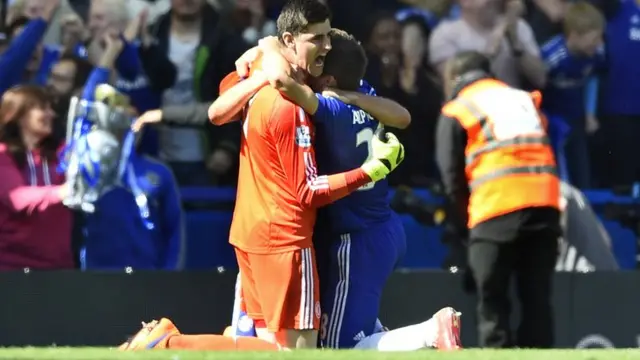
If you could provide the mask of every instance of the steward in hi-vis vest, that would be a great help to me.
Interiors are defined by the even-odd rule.
[[[560,188],[554,155],[546,131],[545,121],[538,109],[541,97],[538,92],[529,93],[522,90],[515,89],[497,80],[490,78],[480,78],[464,87],[453,100],[449,101],[442,109],[442,115],[458,122],[467,134],[467,143],[464,150],[465,160],[465,172],[470,192],[468,211],[468,227],[472,228],[480,222],[521,209],[533,207],[550,207],[559,208]]]
[[[490,59],[476,52],[466,52],[457,55],[447,63],[443,74],[446,94],[450,100],[443,106],[436,133],[436,157],[450,209],[447,217],[460,238],[468,241],[468,263],[478,294],[479,345],[489,347],[550,347],[553,342],[553,324],[550,304],[551,280],[556,260],[560,231],[560,185],[554,156],[546,130],[546,119],[539,110],[541,96],[539,92],[529,92],[511,87],[492,77]],[[516,274],[522,310],[522,322],[516,342],[512,341],[509,330],[509,308],[508,287],[512,273]]]

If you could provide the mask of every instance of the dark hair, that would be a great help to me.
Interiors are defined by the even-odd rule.
[[[277,32],[280,39],[285,32],[289,32],[295,36],[305,31],[309,25],[320,23],[331,19],[331,14],[329,8],[318,0],[288,0],[282,9],[280,14],[277,19]]]
[[[76,73],[73,82],[73,89],[74,91],[80,88],[84,87],[93,69],[93,65],[87,60],[73,53],[66,52],[60,58],[58,62],[68,61],[73,63],[76,69]]]
[[[426,40],[430,38],[431,33],[431,29],[426,21],[422,16],[418,15],[411,15],[400,21],[400,25],[403,27],[414,25],[418,26]]]
[[[342,30],[336,29],[331,29],[330,36],[332,45],[332,49],[326,56],[323,74],[333,76],[339,89],[354,91],[358,89],[360,82],[366,71],[368,60],[364,49],[354,36]]]
[[[398,23],[394,13],[387,10],[378,10],[371,15],[366,18],[364,27],[366,31],[365,32],[366,34],[365,43],[371,42],[373,35],[374,31],[378,25],[380,23],[384,21],[390,21]]]
[[[23,141],[19,121],[33,108],[43,108],[51,106],[52,100],[46,89],[40,86],[32,85],[20,85],[7,90],[2,96],[0,103],[0,142],[6,144],[9,153],[20,169],[26,165],[26,147]],[[59,142],[52,134],[42,140],[39,145],[41,151],[42,157],[48,161],[55,161],[57,149]]]
[[[488,57],[476,51],[466,51],[457,54],[450,60],[451,62],[450,69],[452,78],[458,77],[471,72],[483,72],[490,76],[491,72],[491,64]]]
[[[24,16],[20,16],[16,18],[7,26],[6,33],[9,40],[12,40],[14,36],[15,31],[20,28],[25,27],[31,20],[28,18]]]

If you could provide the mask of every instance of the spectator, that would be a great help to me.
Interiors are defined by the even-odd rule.
[[[16,85],[23,81],[28,82],[36,77],[43,53],[43,47],[41,46],[40,39],[33,38],[34,41],[29,41],[29,45],[25,46],[23,44],[23,53],[17,55],[17,59],[23,59],[25,56],[30,55],[27,61],[27,63],[22,65],[23,70],[21,81],[16,82],[14,85]],[[43,24],[37,20],[33,21],[28,19],[27,17],[22,16],[16,18],[8,27],[8,31],[9,41],[17,48],[21,41],[13,41],[25,38],[19,36],[24,33],[30,37],[27,39],[31,40],[31,36],[36,36],[40,38],[41,29],[46,29],[46,25],[42,26]],[[12,51],[15,47],[10,47]],[[35,46],[28,46],[33,44]]]
[[[452,20],[459,17],[459,7],[450,0],[403,0],[402,2],[412,7],[402,9],[396,13],[396,19],[401,22],[412,16],[421,16],[431,31],[441,20],[448,18]]]
[[[177,269],[182,262],[183,246],[182,215],[179,198],[171,172],[167,167],[140,155],[135,151],[126,160],[125,169],[115,186],[110,187],[100,198],[96,204],[97,211],[91,214],[85,214],[83,221],[85,237],[81,252],[81,263],[84,269],[122,269],[129,266],[138,269]],[[129,128],[128,121],[132,117],[126,109],[95,102],[96,86],[108,82],[116,60],[125,46],[124,40],[115,33],[104,36],[105,49],[97,67],[93,71],[83,91],[82,97],[94,111],[88,111],[89,120],[95,123],[109,123],[109,130],[123,145],[124,136]],[[108,112],[109,120],[102,118]]]
[[[527,20],[533,31],[537,42],[541,44],[545,43],[555,36],[562,33],[563,21],[568,5],[572,0],[528,0],[527,3],[528,7],[527,16]]]
[[[612,5],[617,4],[619,9],[607,9],[611,12],[608,22],[605,39],[608,60],[607,71],[602,80],[601,119],[606,145],[599,150],[604,164],[601,170],[602,174],[608,174],[609,178],[602,179],[605,186],[629,185],[640,180],[640,157],[629,155],[635,153],[637,149],[638,137],[640,133],[640,101],[636,98],[640,90],[640,70],[636,60],[640,58],[640,1],[632,0],[620,2],[607,1]]]
[[[60,43],[61,35],[62,20],[66,15],[74,12],[69,0],[59,0],[58,3],[57,9],[50,19],[50,26],[48,26],[45,33],[42,38],[42,43],[46,45],[57,45]],[[8,14],[10,18],[9,23],[18,16],[24,16],[30,19],[35,19],[43,16],[50,0],[14,0]]]
[[[12,86],[25,82],[31,81],[34,77],[39,66],[41,51],[40,43],[50,20],[57,9],[59,4],[59,0],[52,0],[45,3],[41,17],[32,20],[28,20],[23,17],[19,17],[13,20],[9,27],[10,44],[0,57],[0,93],[2,93]]]
[[[595,132],[599,125],[595,115],[596,86],[591,86],[587,89],[592,92],[589,104],[585,104],[585,95],[587,80],[597,71],[604,67],[604,50],[602,46],[602,36],[605,24],[604,16],[594,7],[587,2],[581,1],[570,5],[564,21],[564,35],[559,35],[553,38],[542,47],[542,55],[549,72],[547,85],[543,98],[543,109],[550,117],[552,128],[555,124],[553,120],[566,122],[571,129],[563,149],[568,168],[570,182],[575,186],[582,189],[589,188],[591,178],[587,145],[587,135]]]
[[[209,122],[209,118],[207,114],[210,103],[195,103],[187,105],[173,105],[165,106],[160,109],[151,110],[146,112],[137,118],[133,126],[134,131],[140,131],[146,124],[155,124],[164,123],[188,126],[201,126]],[[235,163],[227,164],[228,157],[218,158],[214,156],[208,158],[206,166],[208,170],[212,175],[211,184],[217,186],[233,186],[237,180],[237,169],[235,166],[233,171],[228,171],[229,167],[234,167]]]
[[[167,14],[163,15],[153,27],[153,33],[162,52],[175,64],[179,72],[173,87],[163,93],[163,106],[172,105],[183,105],[199,102],[212,101],[218,96],[218,85],[227,73],[235,70],[234,61],[249,47],[242,39],[233,33],[214,8],[207,4],[202,0],[172,0],[172,8]],[[160,157],[170,164],[180,185],[206,185],[210,183],[206,170],[207,157],[221,162],[223,158],[227,171],[231,171],[233,163],[237,161],[238,144],[240,135],[239,124],[235,123],[219,128],[208,126],[209,133],[206,141],[202,136],[200,128],[169,126],[160,126]],[[161,81],[166,75],[160,72],[148,73],[153,81]],[[207,156],[207,146],[212,152]]]
[[[89,12],[89,21],[87,26],[90,36],[89,55],[94,65],[104,50],[103,34],[114,31],[122,33],[126,44],[116,64],[116,71],[112,72],[113,82],[118,90],[128,95],[137,111],[142,112],[159,107],[161,102],[161,93],[175,82],[176,69],[173,65],[162,53],[149,33],[147,21],[148,13],[146,9],[131,18],[126,11],[126,2],[122,0],[92,0]],[[158,154],[158,135],[155,130],[151,129],[142,136],[140,148],[143,153],[155,156]],[[161,73],[164,77],[154,77],[150,79],[146,74]]]
[[[47,88],[52,96],[54,110],[57,115],[54,121],[54,135],[59,139],[63,139],[66,135],[66,122],[70,99],[81,90],[87,80],[92,68],[91,64],[86,60],[74,55],[64,55],[53,67],[50,75],[47,81]]]
[[[370,32],[367,38],[366,46],[367,56],[369,61],[365,77],[370,84],[381,94],[389,94],[397,81],[400,59],[400,55],[401,29],[399,24],[392,13],[380,12],[370,18]]]
[[[237,30],[241,32],[243,38],[248,44],[257,45],[258,41],[263,37],[276,35],[276,22],[265,17],[265,12],[263,0],[237,0],[232,15]]]
[[[56,104],[67,103],[72,95],[78,92],[85,84],[92,69],[92,65],[88,61],[73,54],[64,54],[52,68],[52,70],[47,80],[47,87],[51,92],[54,97]]]
[[[84,43],[88,38],[88,34],[84,29],[81,19],[74,13],[68,13],[61,21],[61,36],[62,42],[59,44],[48,44],[43,47],[42,54],[34,82],[40,85],[47,84],[49,76],[53,67],[60,59],[63,54],[74,54],[81,58],[87,58],[87,50]]]
[[[365,43],[368,36],[372,33],[371,28],[372,23],[369,18],[370,14],[375,14],[377,12],[394,14],[398,10],[399,5],[396,1],[382,0],[353,0],[349,1],[339,0],[326,0],[327,3],[332,12],[332,26],[344,30],[353,35],[358,39],[362,39]],[[379,18],[379,16],[373,16]]]
[[[75,267],[71,247],[71,214],[61,203],[67,187],[61,186],[64,178],[56,173],[58,141],[52,136],[54,112],[51,107],[52,100],[43,88],[30,85],[23,85],[11,89],[5,92],[0,103],[0,194],[0,269],[5,270],[28,268],[41,269],[63,269]]]
[[[392,88],[384,87],[379,91],[380,95],[395,99],[409,110],[414,121],[408,129],[394,131],[404,144],[406,151],[405,161],[390,176],[390,182],[395,185],[419,186],[423,187],[432,182],[437,173],[432,156],[424,156],[424,154],[433,154],[434,148],[433,142],[436,120],[439,114],[443,96],[440,83],[437,76],[429,64],[427,48],[430,31],[428,25],[421,16],[413,16],[404,20],[401,24],[401,44],[400,61]]]
[[[521,0],[506,0],[505,9],[501,9],[501,0],[460,0],[461,17],[457,20],[442,22],[434,31],[430,40],[430,62],[443,74],[445,61],[457,54],[464,51],[479,51],[491,57],[492,69],[497,78],[515,87],[521,88],[525,84],[524,80],[538,88],[544,87],[546,79],[546,70],[540,58],[540,53],[531,28],[521,17],[524,11],[524,6]]]

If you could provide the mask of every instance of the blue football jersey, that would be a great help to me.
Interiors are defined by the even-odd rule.
[[[567,48],[565,39],[563,35],[557,35],[541,47],[541,55],[548,69],[548,82],[543,94],[543,109],[551,114],[565,117],[570,122],[583,118],[585,114],[585,86],[589,77],[601,71],[605,66],[605,56],[603,47],[592,57],[579,57],[571,54]]]
[[[640,91],[640,67],[637,62],[640,57],[640,7],[632,0],[622,0],[621,9],[608,21],[605,36],[607,51],[608,70],[602,81],[602,94],[601,109],[603,114],[610,115],[626,115],[635,116],[640,115],[640,102],[637,98]]]
[[[371,141],[376,130],[381,124],[370,115],[358,107],[346,104],[336,98],[328,98],[318,94],[319,104],[318,110],[313,117],[316,128],[316,157],[319,174],[332,174],[347,171],[361,166],[371,154]],[[375,223],[386,221],[392,215],[388,199],[388,182],[384,180],[374,183],[366,184],[353,193],[320,210],[319,215],[319,221],[328,221],[322,226],[328,226],[331,233],[349,233],[363,229]],[[360,91],[370,95],[375,95],[375,91],[363,81]]]

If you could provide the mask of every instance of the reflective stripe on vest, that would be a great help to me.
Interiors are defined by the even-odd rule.
[[[477,157],[485,153],[507,147],[522,145],[536,145],[551,146],[550,140],[546,137],[519,137],[503,140],[496,140],[493,134],[489,123],[485,114],[481,111],[470,101],[464,98],[459,98],[455,100],[466,108],[478,121],[486,142],[483,146],[466,155],[465,162],[468,167]]]
[[[469,183],[469,187],[471,191],[488,181],[490,181],[504,176],[520,174],[548,174],[557,176],[558,175],[556,166],[546,165],[540,166],[525,166],[505,168],[497,170],[481,176],[479,178],[475,179]]]

